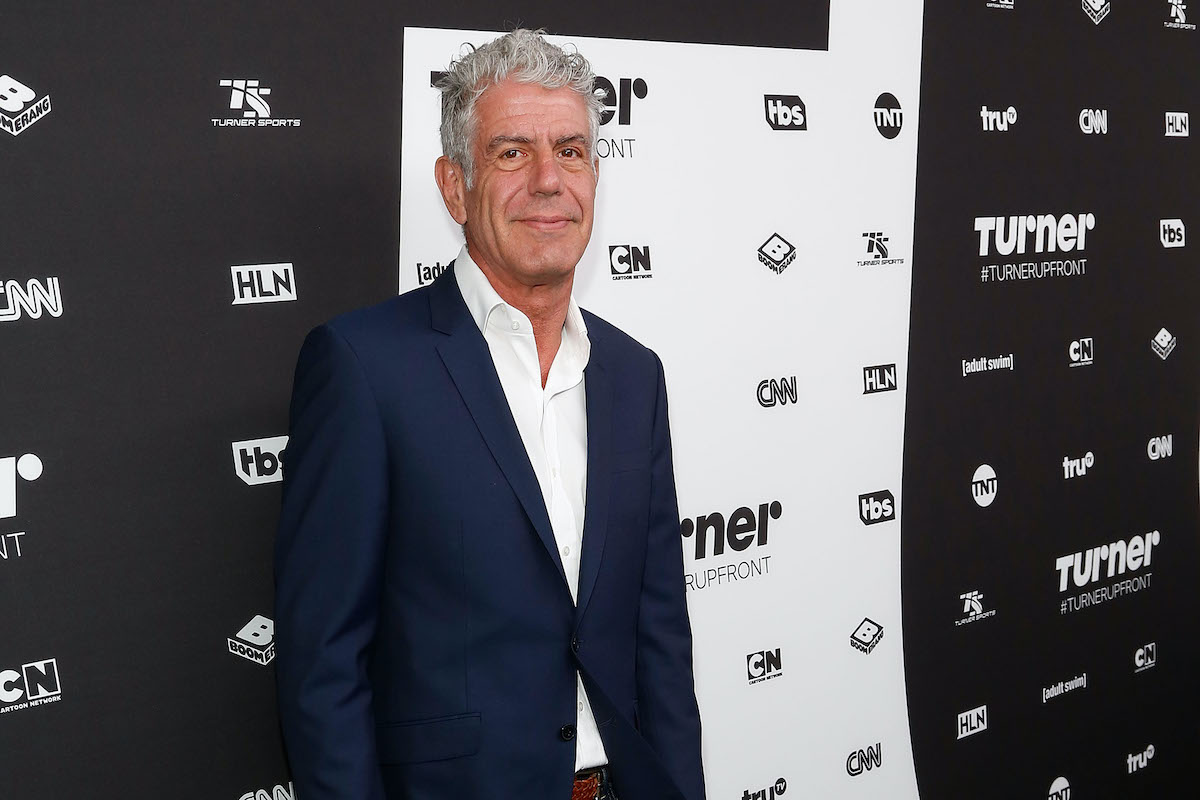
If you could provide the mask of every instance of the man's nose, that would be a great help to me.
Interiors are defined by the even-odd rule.
[[[561,192],[562,183],[561,166],[557,160],[554,153],[549,153],[540,156],[535,160],[530,177],[529,188],[530,193],[539,194],[557,194]]]

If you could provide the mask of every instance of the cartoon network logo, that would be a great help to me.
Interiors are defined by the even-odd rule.
[[[10,669],[0,668],[0,714],[24,709],[61,700],[62,691],[56,658],[22,664],[18,669]]]

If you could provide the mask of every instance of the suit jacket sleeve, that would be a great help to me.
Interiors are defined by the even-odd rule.
[[[704,800],[700,718],[694,691],[692,661],[692,640],[686,602],[682,550],[667,412],[665,381],[661,361],[655,356],[657,392],[651,451],[651,493],[647,551],[639,611],[637,647],[637,682],[639,727],[687,800]]]
[[[299,355],[291,405],[289,440],[284,456],[283,504],[276,546],[275,575],[276,670],[280,716],[298,797],[308,800],[383,800],[384,795],[377,756],[371,691],[367,677],[367,659],[377,625],[388,497],[386,446],[377,403],[350,343],[328,325],[310,332]]]

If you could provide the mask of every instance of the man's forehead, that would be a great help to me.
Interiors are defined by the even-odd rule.
[[[555,138],[570,133],[586,133],[588,126],[587,108],[583,99],[579,94],[566,87],[550,89],[530,84],[523,84],[509,80],[495,85],[486,90],[477,102],[476,111],[482,127],[489,128],[494,127],[556,128],[548,134]],[[495,130],[489,130],[487,138],[500,132]]]

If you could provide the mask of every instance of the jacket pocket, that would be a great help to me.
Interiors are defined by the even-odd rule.
[[[380,764],[402,764],[443,760],[472,755],[478,751],[481,737],[481,713],[468,713],[408,722],[381,724],[376,726],[377,747]]]

